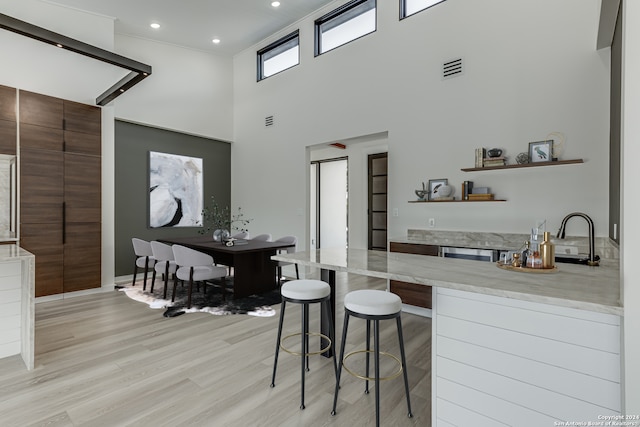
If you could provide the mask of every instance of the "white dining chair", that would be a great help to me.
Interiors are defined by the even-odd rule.
[[[267,233],[268,234],[260,234],[252,238],[251,240],[258,241],[271,242],[272,240],[272,235]]]
[[[172,302],[175,301],[175,295],[178,280],[189,281],[188,287],[187,308],[191,308],[191,301],[193,285],[194,282],[203,282],[205,294],[206,292],[206,285],[208,281],[215,279],[221,279],[221,283],[223,298],[225,298],[226,290],[226,285],[225,278],[228,270],[224,267],[215,266],[212,257],[202,252],[198,251],[179,245],[173,245],[172,248],[175,261],[178,267],[176,271],[173,289]]]
[[[171,246],[157,241],[150,241],[154,259],[155,258],[156,262],[154,268],[156,273],[161,273],[164,282],[163,297],[166,301],[167,298],[167,294],[169,275],[174,276],[177,269],[177,265],[175,261],[173,251]],[[154,286],[155,274],[151,286],[150,291],[153,292]]]
[[[284,236],[274,241],[277,243],[288,243],[292,245],[291,247],[280,249],[276,252],[280,254],[285,253],[292,253],[296,252],[297,238],[296,236]],[[299,275],[298,264],[294,264],[289,262],[277,261],[276,264],[277,282],[280,286],[282,275],[282,267],[293,264],[295,267],[296,279],[300,279]]]
[[[137,272],[139,268],[144,269],[144,279],[143,290],[146,290],[147,279],[149,268],[153,269],[153,274],[152,283],[155,278],[155,259],[149,242],[138,238],[132,238],[132,242],[135,255],[134,269],[132,286],[135,286]]]

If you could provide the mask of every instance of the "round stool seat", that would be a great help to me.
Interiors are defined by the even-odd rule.
[[[329,284],[319,280],[301,279],[299,280],[294,280],[287,282],[281,286],[281,295],[284,297],[296,300],[312,300],[324,298],[330,295],[331,291]]]
[[[344,304],[345,308],[353,312],[366,315],[390,315],[400,312],[402,308],[401,298],[395,294],[386,291],[376,290],[359,290],[350,292],[344,297]]]

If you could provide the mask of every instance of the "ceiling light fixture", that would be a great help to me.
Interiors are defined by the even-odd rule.
[[[154,29],[158,29],[160,28],[160,24],[155,22],[150,24],[150,27]]]
[[[281,3],[278,1],[273,1],[271,4],[271,6],[275,8],[279,7]]]
[[[217,38],[215,38],[211,41],[215,44],[219,44],[221,40]]]

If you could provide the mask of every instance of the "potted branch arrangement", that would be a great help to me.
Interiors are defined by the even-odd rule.
[[[202,210],[203,222],[203,229],[198,232],[201,234],[209,234],[213,229],[213,240],[217,242],[221,242],[229,238],[231,229],[240,232],[246,232],[249,230],[245,227],[251,222],[251,219],[245,217],[241,207],[237,207],[237,212],[232,214],[230,208],[227,206],[223,208],[219,205],[213,196],[211,196],[211,204]]]

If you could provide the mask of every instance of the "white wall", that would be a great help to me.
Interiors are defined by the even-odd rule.
[[[232,84],[233,64],[231,59],[196,50],[192,50],[168,44],[117,34],[115,38],[115,48],[118,53],[152,66],[152,75],[135,86],[127,95],[115,100],[117,118],[171,130],[227,141],[233,140],[233,107]]]
[[[435,217],[437,229],[526,232],[536,220],[545,218],[553,231],[566,213],[583,210],[594,218],[597,236],[607,235],[608,209],[609,50],[595,51],[600,0],[538,1],[533,2],[451,0],[399,22],[397,16],[397,2],[378,2],[378,31],[314,59],[313,55],[313,20],[342,2],[337,2],[234,58],[234,144],[232,154],[232,202],[249,212],[260,212],[268,217],[275,234],[285,232],[305,236],[306,184],[297,178],[307,174],[305,146],[381,132],[388,132],[389,160],[389,211],[398,208],[400,217],[389,217],[389,237],[404,235],[408,228],[426,228],[427,217]],[[495,172],[463,173],[459,169],[473,166],[475,147],[502,147],[510,157],[528,149],[528,142],[545,139],[550,132],[562,132],[566,138],[563,159],[584,158],[585,164]],[[459,194],[460,183],[466,179],[493,189],[497,197],[509,200],[505,203],[443,204],[408,204],[415,199],[414,189],[430,178],[448,178]],[[296,28],[300,28],[301,64],[260,82],[255,82],[256,50]],[[463,77],[442,81],[439,75],[443,61],[462,56],[467,67]],[[567,234],[586,235],[587,225],[571,221]],[[264,117],[275,116],[275,126],[264,128]]]
[[[637,198],[638,193],[636,184],[640,178],[640,172],[636,161],[640,156],[640,123],[638,119],[640,112],[640,83],[637,77],[640,73],[640,30],[637,25],[640,20],[640,3],[631,1],[624,1],[623,39],[623,94],[622,165],[622,194],[621,273],[623,287],[624,325],[624,341],[625,401],[627,414],[640,414],[640,341],[637,336],[640,329],[640,311],[636,307],[640,299],[640,285],[635,268],[640,257],[640,249],[637,243],[640,238],[640,228]]]

